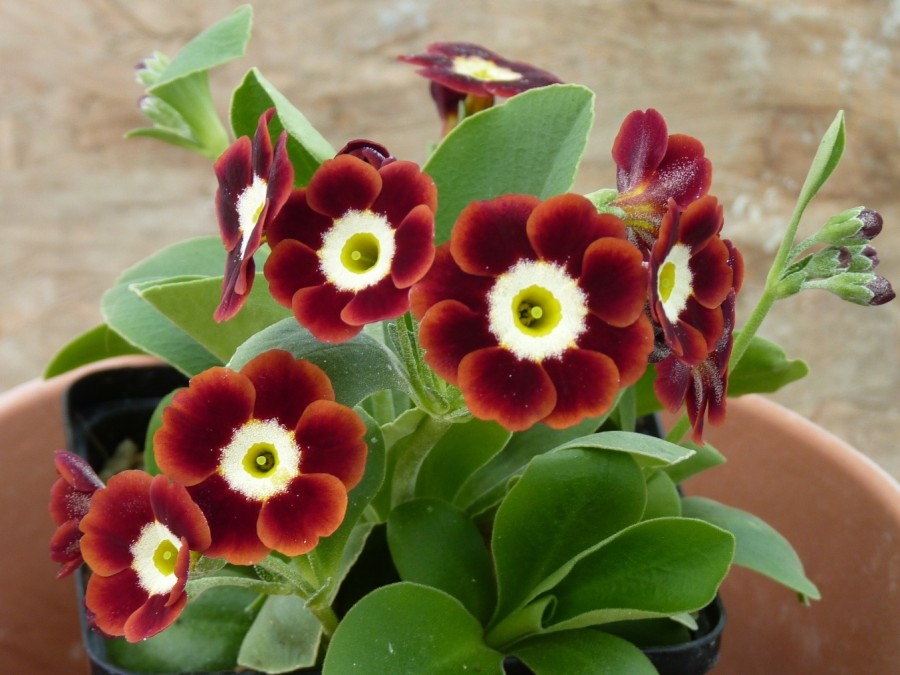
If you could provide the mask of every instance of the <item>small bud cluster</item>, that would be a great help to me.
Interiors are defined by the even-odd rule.
[[[887,303],[896,296],[888,279],[873,273],[879,262],[876,250],[868,243],[882,231],[883,220],[879,212],[863,207],[857,207],[831,217],[820,230],[797,249],[798,254],[806,252],[813,245],[822,243],[824,247],[799,259],[785,270],[779,283],[779,294],[783,298],[808,288],[815,288],[829,291],[844,299],[857,304],[874,306]]]

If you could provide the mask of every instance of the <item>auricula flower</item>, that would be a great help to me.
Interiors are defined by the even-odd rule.
[[[475,44],[463,42],[438,42],[427,46],[426,52],[412,55],[400,56],[398,60],[422,67],[416,72],[431,80],[431,94],[444,125],[444,135],[458,123],[459,105],[463,105],[467,116],[493,105],[496,96],[508,98],[527,90],[561,82],[555,75],[526,63],[508,60],[487,49]]]
[[[162,425],[153,438],[157,462],[165,474],[184,485],[207,517],[213,539],[205,555],[223,558],[234,564],[254,564],[274,550],[292,557],[313,550],[321,536],[332,534],[343,520],[347,504],[347,493],[363,476],[367,447],[363,438],[366,426],[353,410],[335,402],[331,382],[322,370],[306,360],[297,360],[286,351],[272,350],[253,358],[239,372],[219,366],[196,375],[163,412]]]
[[[650,256],[651,290],[651,316],[661,326],[667,345],[683,361],[691,365],[699,364],[715,346],[723,330],[724,320],[721,306],[731,289],[742,281],[734,278],[735,272],[731,263],[733,247],[719,237],[723,224],[723,210],[714,197],[708,196],[691,203],[684,211],[671,199]],[[738,266],[739,275],[743,266]]]
[[[609,410],[620,387],[635,382],[643,373],[653,342],[652,329],[644,314],[648,276],[639,250],[626,239],[624,225],[616,216],[598,214],[592,203],[580,195],[568,194],[541,201],[526,195],[508,195],[468,205],[454,227],[450,242],[440,246],[430,273],[412,289],[411,309],[420,322],[420,337],[427,361],[441,377],[460,388],[468,408],[476,417],[495,420],[511,430],[522,430],[539,421],[560,429]]]
[[[710,161],[705,157],[703,144],[693,137],[680,134],[669,135],[665,119],[654,108],[646,111],[634,111],[626,117],[614,142],[612,155],[617,167],[617,188],[619,195],[610,203],[623,210],[630,237],[647,252],[653,246],[671,198],[682,208],[706,194],[711,182],[712,169]]]
[[[81,521],[83,556],[92,571],[84,599],[97,628],[110,636],[123,636],[132,643],[152,636],[167,628],[180,614],[188,600],[184,591],[193,551],[202,553],[210,542],[210,532],[203,515],[183,486],[171,482],[163,475],[152,476],[140,470],[126,470],[111,477],[106,488],[95,492],[88,514]]]
[[[79,528],[80,522],[89,509],[92,497],[96,491],[104,487],[103,482],[85,459],[71,452],[62,450],[55,453],[55,465],[60,477],[51,488],[50,512],[57,529],[50,542],[50,559],[62,565],[56,578],[63,578],[77,569],[83,562],[80,545],[82,534]]]
[[[434,256],[434,214],[437,204],[436,184],[411,161],[383,162],[379,168],[351,154],[342,154],[321,164],[306,188],[295,190],[274,222],[269,226],[268,241],[272,249],[264,270],[272,295],[280,303],[292,309],[297,321],[321,341],[343,342],[358,334],[365,324],[400,316],[408,310],[408,289],[428,271]]]
[[[216,162],[214,168],[219,184],[215,201],[221,236],[228,254],[226,262],[221,301],[213,317],[219,322],[232,318],[242,307],[251,289],[255,271],[253,256],[263,241],[266,226],[275,217],[290,194],[294,179],[294,171],[286,150],[286,132],[282,132],[273,151],[268,126],[275,109],[270,109],[260,117],[257,130],[252,141],[246,136],[237,139]]]

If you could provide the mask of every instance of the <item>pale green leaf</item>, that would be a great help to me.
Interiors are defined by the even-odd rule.
[[[580,629],[533,636],[517,644],[512,653],[521,660],[537,675],[657,675],[657,670],[640,649],[624,639],[595,630]]]

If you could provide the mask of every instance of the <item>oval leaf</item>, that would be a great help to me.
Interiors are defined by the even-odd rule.
[[[534,636],[517,645],[512,654],[522,661],[537,675],[555,675],[561,673],[569,675],[657,675],[657,670],[640,649],[626,640],[597,630],[579,629]]]
[[[323,671],[324,675],[343,675],[381,673],[431,673],[470,672],[488,675],[503,675],[502,655],[486,646],[482,639],[482,626],[456,599],[436,589],[406,582],[377,588],[351,608],[335,632],[326,655]]]
[[[788,359],[784,351],[776,344],[755,335],[736,368],[729,375],[728,396],[738,396],[751,393],[771,393],[794,381],[801,379],[808,374],[809,368],[804,361],[797,359]]]

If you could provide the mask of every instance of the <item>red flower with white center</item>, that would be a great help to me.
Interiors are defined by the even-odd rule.
[[[468,408],[478,418],[496,420],[510,430],[524,430],[539,421],[556,428],[568,427],[589,416],[600,415],[612,406],[619,388],[636,382],[644,372],[653,343],[653,331],[644,313],[648,280],[640,251],[626,239],[624,224],[615,216],[598,214],[588,199],[571,193],[541,201],[526,195],[510,195],[468,205],[455,225],[449,242],[440,247],[430,273],[412,289],[411,302],[412,313],[421,320],[420,337],[427,362],[439,375],[460,388]]]
[[[210,533],[203,515],[184,488],[161,475],[153,477],[143,471],[127,470],[111,477],[106,488],[95,492],[89,511],[81,522],[82,537],[81,546],[85,560],[92,570],[85,596],[85,602],[97,628],[111,636],[124,636],[128,641],[135,642],[152,636],[167,628],[179,615],[188,601],[184,590],[190,564],[191,551],[201,552],[209,545]]]
[[[366,426],[353,410],[335,402],[331,382],[323,371],[308,361],[295,359],[287,352],[273,349],[254,358],[238,372],[220,366],[193,377],[188,388],[177,393],[164,412],[162,425],[153,438],[156,459],[163,472],[185,486],[208,520],[213,540],[205,555],[224,558],[234,564],[256,564],[272,550],[291,556],[303,554],[315,548],[320,537],[332,534],[342,522],[347,507],[347,492],[359,482],[364,472],[367,447],[363,438]]]
[[[650,256],[651,317],[661,325],[666,343],[680,360],[692,366],[701,363],[715,347],[723,331],[724,321],[721,306],[733,287],[740,286],[741,278],[736,278],[732,263],[733,253],[739,255],[728,242],[719,237],[723,224],[723,210],[714,197],[708,196],[692,203],[683,212],[672,199]],[[739,264],[738,275],[742,273]]]
[[[562,82],[555,75],[526,63],[508,60],[478,45],[462,42],[438,42],[428,46],[425,53],[397,57],[400,61],[421,66],[417,73],[431,80],[431,94],[444,125],[443,134],[447,133],[458,123],[459,107],[462,103],[467,116],[493,105],[496,96],[508,98],[527,90]]]
[[[732,288],[722,305],[724,324],[722,333],[710,354],[700,364],[690,365],[672,353],[656,365],[657,376],[654,382],[654,390],[661,403],[675,413],[684,403],[692,426],[692,439],[699,444],[703,443],[702,436],[706,417],[714,425],[721,424],[725,419],[728,376],[728,365],[733,345],[733,332],[735,321],[735,302],[736,290]]]
[[[215,320],[219,322],[232,318],[244,304],[252,286],[255,270],[253,256],[261,244],[268,223],[275,217],[290,194],[294,179],[294,171],[286,150],[286,132],[282,132],[275,147],[274,153],[267,126],[274,113],[274,107],[260,117],[257,130],[252,141],[246,136],[237,139],[215,163],[214,168],[219,184],[215,201],[221,236],[228,254],[225,271],[221,301],[214,314]]]
[[[60,477],[51,488],[50,513],[57,529],[50,541],[50,559],[62,565],[56,578],[66,577],[78,568],[83,562],[80,545],[82,534],[79,528],[80,522],[89,509],[92,497],[96,491],[104,487],[103,483],[86,460],[68,451],[56,451],[54,461]]]
[[[377,168],[354,156],[345,153],[323,163],[305,189],[295,190],[269,229],[268,240],[272,250],[264,269],[273,296],[279,303],[291,308],[298,322],[320,340],[339,343],[355,336],[365,324],[401,316],[409,309],[408,289],[428,271],[434,256],[434,213],[438,202],[434,181],[410,161],[392,161]]]
[[[703,144],[691,136],[679,134],[668,135],[665,119],[654,108],[646,111],[634,111],[626,117],[613,144],[612,155],[617,167],[617,183],[618,197],[611,203],[625,211],[625,223],[633,240],[647,252],[652,247],[658,235],[658,230],[672,198],[682,209],[706,194],[710,186],[712,171],[711,162],[705,157]]]

